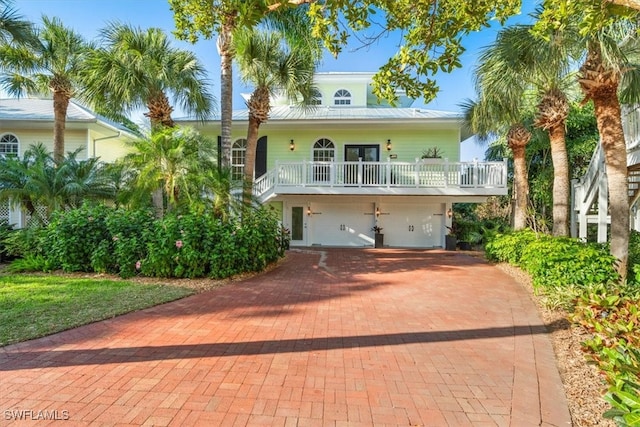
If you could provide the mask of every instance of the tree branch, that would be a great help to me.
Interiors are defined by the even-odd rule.
[[[275,4],[269,5],[267,8],[269,12],[272,12],[287,4],[289,5],[298,6],[305,4],[308,4],[313,3],[317,0],[290,0],[286,1],[282,1]]]

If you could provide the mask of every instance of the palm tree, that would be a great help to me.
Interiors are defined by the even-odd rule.
[[[515,87],[522,91],[521,96],[525,96],[527,91],[533,91],[538,97],[535,126],[548,131],[554,170],[553,195],[553,235],[565,236],[569,234],[569,205],[570,185],[568,160],[565,137],[566,120],[569,112],[569,101],[566,93],[575,87],[575,73],[571,72],[570,62],[579,56],[580,50],[575,48],[576,43],[571,40],[571,33],[567,31],[553,33],[547,38],[532,35],[532,25],[517,25],[500,30],[495,42],[484,52],[494,62],[504,62],[500,72],[513,74],[515,79],[522,82]]]
[[[24,19],[24,17],[18,14],[16,10],[12,6],[13,0],[0,0],[0,44],[23,44],[32,42],[34,38],[33,27],[32,23]]]
[[[619,21],[618,23],[602,29],[588,37],[586,58],[580,69],[579,83],[586,99],[593,101],[598,129],[605,159],[607,176],[611,222],[611,252],[618,260],[618,271],[622,278],[626,277],[627,269],[629,238],[629,205],[626,144],[622,124],[619,95],[624,103],[636,103],[640,101],[640,65],[638,58],[637,23],[629,21]]]
[[[462,104],[465,124],[483,144],[497,135],[505,135],[507,144],[512,151],[514,164],[514,197],[515,201],[513,223],[514,230],[519,230],[527,227],[529,200],[529,194],[528,171],[525,153],[527,145],[531,138],[531,133],[523,123],[523,118],[520,114],[522,106],[521,99],[515,98],[508,102],[507,97],[503,97],[498,93],[491,93],[491,87],[481,89],[479,101],[467,101]],[[478,80],[482,81],[482,75],[478,75]]]
[[[38,144],[30,147],[25,152],[23,158],[13,157],[4,158],[0,162],[0,202],[8,201],[14,205],[23,209],[32,218],[37,218],[42,223],[47,223],[52,213],[57,210],[79,207],[85,200],[113,200],[114,196],[113,188],[110,184],[108,177],[104,172],[104,164],[96,158],[81,160],[77,158],[81,149],[68,154],[62,161],[56,162],[51,154],[44,145]],[[38,206],[44,207],[46,212],[39,212]]]
[[[79,83],[79,78],[88,45],[79,34],[64,26],[60,19],[43,17],[43,26],[36,33],[37,39],[31,43],[20,45],[5,44],[0,46],[0,68],[2,72],[0,84],[10,95],[21,96],[25,94],[42,95],[52,95],[53,99],[54,119],[53,151],[55,162],[61,162],[64,156],[65,123],[68,106],[71,98],[75,96]]]
[[[215,153],[215,146],[209,139],[203,138],[193,129],[176,127],[156,130],[147,138],[132,141],[133,152],[127,155],[123,160],[124,164],[129,166],[136,173],[132,184],[139,190],[138,194],[148,198],[149,194],[162,189],[167,201],[167,209],[172,210],[182,205],[187,205],[203,196],[204,190],[201,185],[203,172],[214,168],[212,160]]]
[[[193,114],[199,119],[204,120],[212,113],[214,106],[213,98],[208,89],[205,69],[193,53],[171,47],[170,43],[165,33],[156,27],[144,30],[113,22],[101,31],[100,36],[103,46],[89,53],[83,77],[85,84],[85,97],[93,101],[97,110],[109,116],[114,117],[110,112],[125,113],[145,106],[148,111],[144,114],[149,118],[153,128],[160,126],[174,127],[172,116],[173,106],[170,100],[170,96],[186,113]]]
[[[244,203],[250,203],[253,185],[256,150],[260,125],[268,120],[271,107],[270,98],[277,91],[293,102],[300,105],[310,105],[314,96],[313,77],[317,60],[313,53],[304,48],[291,48],[283,47],[282,34],[278,32],[263,32],[255,30],[246,30],[235,35],[234,40],[236,58],[243,81],[253,85],[254,89],[249,99],[246,103],[249,111],[249,121],[247,135],[247,145],[245,155],[244,180]]]
[[[528,173],[525,153],[527,145],[531,138],[531,133],[524,123],[529,100],[526,96],[526,82],[515,73],[511,72],[511,64],[496,52],[496,45],[491,45],[482,52],[479,59],[479,63],[474,72],[475,76],[475,85],[479,100],[463,103],[465,125],[479,138],[480,142],[485,142],[502,134],[506,139],[508,147],[512,150],[514,162],[514,196],[515,200],[513,226],[517,230],[526,228],[528,215],[529,201],[529,194]]]

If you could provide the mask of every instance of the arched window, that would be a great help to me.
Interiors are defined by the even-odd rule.
[[[322,95],[320,91],[316,89],[314,89],[312,94],[312,98],[310,104],[313,105],[322,105]]]
[[[333,162],[335,158],[335,144],[330,140],[325,138],[321,138],[314,143],[313,148],[313,162]],[[322,164],[314,164],[314,177],[316,181],[321,181],[325,182],[330,180],[331,165],[326,163]]]
[[[247,141],[245,138],[240,138],[235,141],[232,145],[231,152],[231,156],[232,180],[242,180],[244,176],[244,170],[245,160]]]
[[[19,140],[15,135],[7,133],[0,136],[0,156],[6,156],[8,155],[13,156],[17,156],[19,151]]]
[[[341,90],[336,91],[334,95],[334,105],[350,105],[351,103],[351,95],[349,91],[344,89],[339,89]]]

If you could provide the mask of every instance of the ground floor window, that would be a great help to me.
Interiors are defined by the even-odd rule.
[[[243,179],[244,175],[244,168],[245,164],[246,152],[247,140],[243,138],[239,138],[232,144],[231,155],[231,178],[235,181],[239,181]]]

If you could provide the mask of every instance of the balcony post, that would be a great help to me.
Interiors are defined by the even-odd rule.
[[[357,178],[358,186],[361,187],[363,182],[363,167],[362,158],[358,158],[358,165]]]
[[[306,187],[306,183],[308,182],[307,172],[308,173],[307,163],[306,159],[303,159],[302,166],[303,167],[301,180],[303,181],[300,184],[304,187]]]
[[[479,177],[478,170],[478,162],[477,158],[474,158],[473,177],[473,185],[476,189],[478,186]]]
[[[387,157],[387,162],[385,166],[386,167],[385,174],[386,184],[387,188],[390,188],[391,182],[391,161],[390,157]]]
[[[419,188],[420,184],[420,175],[419,177],[420,171],[420,160],[419,158],[415,158],[414,175],[414,183],[416,188]]]
[[[446,189],[449,185],[449,160],[448,158],[444,158],[444,185]]]

